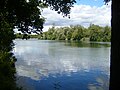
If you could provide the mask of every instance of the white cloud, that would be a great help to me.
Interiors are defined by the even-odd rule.
[[[100,7],[87,5],[75,5],[71,10],[71,15],[70,13],[71,18],[70,19],[66,17],[64,19],[62,15],[58,14],[56,13],[58,12],[53,11],[48,8],[44,9],[43,12],[43,16],[46,18],[46,22],[44,26],[45,28],[42,30],[45,31],[50,27],[48,26],[52,26],[54,24],[59,27],[62,26],[66,26],[79,24],[84,26],[88,26],[91,23],[103,26],[108,25],[110,25],[111,21],[110,23],[111,19],[111,4],[109,3],[108,5],[104,5]]]

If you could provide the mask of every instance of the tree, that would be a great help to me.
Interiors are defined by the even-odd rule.
[[[109,41],[110,43],[111,35],[111,28],[109,26],[105,26],[103,29],[102,36],[102,41],[106,41],[104,42]]]
[[[72,35],[72,39],[75,40],[80,40],[85,36],[84,33],[84,27],[80,25],[76,25],[76,27],[75,25],[73,29],[74,31]]]
[[[49,6],[51,9],[63,14],[63,16],[69,16],[71,7],[72,7],[75,2],[75,0],[0,0],[0,12],[1,12],[0,16],[0,20],[2,20],[2,18],[5,18],[6,19],[8,23],[12,25],[11,27],[13,28],[15,27],[20,31],[24,33],[29,33],[33,32],[37,33],[41,32],[41,31],[43,27],[44,19],[41,14],[41,8],[46,7],[44,6]],[[31,25],[32,29],[28,27],[30,27]]]
[[[102,37],[101,39],[102,36],[101,33],[102,35],[102,27],[98,26],[100,25],[95,25],[93,24],[88,27],[88,28],[90,31],[90,41],[102,41]]]
[[[112,13],[111,28],[112,26],[111,31],[112,31],[111,36],[111,58],[110,62],[111,60],[110,65],[110,86],[109,90],[116,90],[114,89],[119,88],[120,78],[120,74],[119,70],[120,66],[120,30],[119,32],[120,28],[120,13],[119,15],[120,9],[120,0],[112,0],[112,7],[111,11],[112,9]],[[106,0],[109,1],[111,0]]]
[[[120,13],[119,15],[120,9],[120,0],[112,0],[112,6],[111,10],[112,10],[111,14],[112,13],[111,17],[112,15],[111,24],[111,33],[112,31],[111,36],[111,50],[110,65],[110,83],[109,90],[116,90],[116,88],[119,88],[120,78],[120,74],[119,70],[120,66],[120,34],[119,36],[120,32],[119,30],[120,28]],[[111,1],[111,0],[105,0],[103,1],[107,2]]]
[[[16,87],[15,80],[15,75],[14,77],[15,72],[15,68],[14,64],[15,60],[16,60],[14,56],[11,52],[13,48],[14,44],[13,41],[15,38],[14,32],[13,29],[16,28],[23,33],[24,33],[24,36],[22,37],[26,38],[27,36],[25,35],[32,33],[41,33],[43,28],[43,25],[45,20],[43,16],[41,14],[42,8],[47,7],[49,6],[51,9],[56,11],[64,16],[68,16],[69,17],[71,7],[72,7],[75,2],[75,0],[0,0],[0,90],[17,90],[18,88]]]

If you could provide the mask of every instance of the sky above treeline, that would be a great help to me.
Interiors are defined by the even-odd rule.
[[[47,8],[43,9],[43,12],[42,13],[45,18],[46,18],[46,22],[45,22],[43,31],[47,31],[49,28],[53,26],[54,23],[54,26],[59,27],[74,25],[81,25],[85,27],[87,27],[91,24],[95,24],[97,25],[104,26],[109,25],[110,27],[111,21],[111,2],[108,3],[108,5],[105,5],[104,0],[75,0],[78,2],[73,6],[75,7],[72,7],[70,15],[70,20],[68,17],[64,17],[63,19],[63,16],[52,10],[49,9],[51,8]]]

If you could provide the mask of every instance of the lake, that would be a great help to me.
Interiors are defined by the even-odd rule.
[[[43,40],[39,40],[35,39],[23,40],[17,39],[13,42],[15,43],[15,47],[13,51],[17,59],[16,65],[17,77],[17,83],[18,85],[23,87],[23,90],[108,90],[109,86],[110,64],[110,43],[108,42],[85,42],[65,41],[61,41]]]

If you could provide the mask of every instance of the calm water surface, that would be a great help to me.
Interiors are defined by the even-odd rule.
[[[18,39],[14,41],[15,43],[14,53],[17,58],[16,67],[18,80],[17,81],[18,85],[23,87],[24,90],[108,90],[109,84],[109,71],[110,47],[110,43],[96,42],[75,42],[59,41],[37,40],[33,39],[27,40],[20,40]]]

